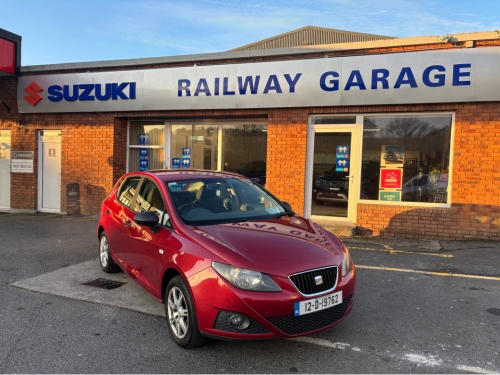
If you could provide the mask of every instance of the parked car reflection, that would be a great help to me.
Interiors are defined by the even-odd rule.
[[[432,201],[435,195],[437,184],[438,175],[421,174],[413,177],[404,183],[402,187],[402,201],[419,202],[425,202]]]
[[[322,205],[325,203],[347,203],[348,199],[349,180],[348,173],[336,171],[336,166],[334,166],[322,175],[317,175],[313,176],[313,193],[312,198],[314,203],[318,205]]]
[[[256,182],[262,186],[265,186],[266,182],[266,161],[251,161],[245,165],[242,169],[236,172],[247,177],[253,181]]]

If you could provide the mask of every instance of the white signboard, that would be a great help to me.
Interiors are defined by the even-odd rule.
[[[34,151],[11,151],[11,173],[33,173],[33,157]]]
[[[486,101],[500,101],[500,75],[497,70],[500,59],[500,47],[415,52],[373,55],[225,65],[200,66],[141,70],[50,75],[20,76],[18,82],[18,111],[29,113],[52,112],[150,111],[157,110],[224,109],[364,105],[405,104]]]

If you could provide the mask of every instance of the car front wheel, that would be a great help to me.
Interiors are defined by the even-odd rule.
[[[99,253],[101,268],[105,273],[115,273],[121,270],[119,266],[115,263],[111,256],[110,252],[110,248],[108,238],[106,232],[103,231],[100,236],[99,245]]]
[[[168,328],[173,339],[180,347],[188,349],[197,347],[202,345],[206,342],[207,338],[200,333],[197,322],[192,299],[188,289],[184,281],[181,276],[176,276],[170,280],[167,286],[166,291],[165,309],[168,322]]]

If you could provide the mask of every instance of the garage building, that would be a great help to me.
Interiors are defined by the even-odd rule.
[[[293,206],[294,210],[342,234],[349,234],[461,240],[465,239],[500,240],[500,173],[497,166],[500,155],[500,77],[497,66],[500,59],[500,35],[498,31],[406,38],[397,38],[310,27],[306,27],[227,52],[172,57],[30,66],[20,66],[20,54],[11,70],[0,75],[0,210],[12,213],[48,212],[94,214],[120,175],[128,171],[164,168],[225,170],[247,175]],[[20,51],[20,37],[0,29],[0,63],[13,43]]]

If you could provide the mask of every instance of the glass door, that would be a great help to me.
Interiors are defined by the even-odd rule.
[[[188,125],[172,125],[171,128],[172,133],[170,145],[170,154],[172,162],[172,168],[177,169],[195,169],[218,170],[218,124],[194,125]]]
[[[349,191],[351,175],[350,160],[351,142],[352,136],[351,132],[316,132],[314,139],[313,190],[311,211],[312,215],[342,217],[347,218],[349,205]]]
[[[305,212],[306,216],[322,220],[332,219],[356,222],[356,212],[357,194],[359,194],[359,188],[356,177],[360,174],[357,169],[359,149],[357,144],[359,137],[360,128],[358,125],[314,124],[310,129],[308,140],[307,174]]]

